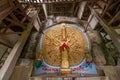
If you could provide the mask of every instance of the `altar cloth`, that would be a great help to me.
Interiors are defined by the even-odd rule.
[[[79,65],[71,66],[68,68],[72,70],[72,74],[76,73],[83,74],[97,74],[96,68],[93,62],[89,63],[90,64],[86,63],[86,59],[83,59],[83,60]],[[44,74],[47,73],[56,74],[57,73],[58,74],[60,70],[60,66],[52,66],[48,64],[47,64],[44,60],[39,68],[34,67],[34,75]]]

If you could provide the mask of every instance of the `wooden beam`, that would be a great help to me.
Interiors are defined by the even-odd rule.
[[[79,5],[78,18],[81,19],[85,9],[87,2],[88,1],[84,1],[80,3],[82,4]]]
[[[79,8],[78,4],[74,11],[74,15],[73,13],[74,17],[77,13]]]
[[[111,18],[113,18],[111,14],[108,12],[105,13]]]
[[[6,18],[4,19],[14,24],[23,28],[24,29],[26,29],[26,25],[25,27],[22,23],[18,22],[15,21],[9,18]]]
[[[71,16],[74,16],[74,12],[76,4],[76,2],[74,2],[71,10],[72,13]]]
[[[21,37],[15,45],[11,51],[9,55],[1,69],[0,73],[1,75],[0,76],[0,80],[8,80],[10,76],[10,74],[11,74],[13,69],[14,69],[15,64],[19,56],[26,41],[29,34],[27,32],[29,31],[27,30],[25,31],[24,31],[22,36]],[[26,35],[26,36],[25,37],[25,35]]]
[[[115,29],[120,29],[120,26],[113,26],[110,28]]]
[[[20,22],[16,16],[12,13],[10,15],[15,21]]]
[[[30,6],[28,3],[27,5],[24,9],[25,12]]]
[[[48,14],[47,13],[46,4],[42,4],[42,5],[44,12],[46,18],[47,20]]]
[[[120,2],[120,0],[117,1],[111,5],[110,6],[108,9],[109,10],[113,8],[114,6]]]
[[[118,11],[116,15],[109,21],[108,25],[110,25],[117,20],[120,19],[120,11]]]
[[[6,53],[9,48],[5,47],[3,49],[2,47],[2,52],[0,54],[0,61],[1,61],[3,57],[4,57]]]
[[[6,0],[8,1],[10,6],[13,8],[15,7],[14,2],[13,4],[13,0]]]
[[[108,3],[102,13],[102,18],[104,16],[110,6],[112,2],[112,0],[109,0]]]
[[[26,14],[22,6],[18,1],[18,0],[15,1],[15,2],[20,10],[24,13],[24,16],[26,16]]]
[[[22,12],[17,10],[13,10],[19,14],[20,14],[24,16],[26,15]]]
[[[0,44],[2,44],[10,48],[11,48],[15,45],[13,44],[12,44],[10,40],[9,41],[8,37],[0,34]]]
[[[14,9],[13,5],[13,1],[11,0],[2,0],[4,1],[0,1],[1,8],[5,6],[1,6],[4,4],[9,6],[8,7],[4,9],[4,10],[0,12],[0,20],[2,20],[11,13]],[[7,3],[7,4],[4,3],[8,2]]]
[[[6,25],[7,24],[3,24],[5,25],[4,29],[5,28],[3,32],[0,33],[5,33],[9,28],[10,30],[10,26],[12,26],[12,24]]]
[[[92,14],[86,26],[85,27],[85,32],[87,32],[88,27],[90,23],[94,16]]]
[[[22,32],[7,32],[5,33],[0,33],[0,35],[6,35],[17,34],[22,34]]]
[[[120,53],[120,44],[119,39],[118,39],[116,34],[113,33],[107,24],[105,20],[100,17],[100,16],[93,8],[89,7],[91,11],[92,14],[97,18],[99,22],[103,27],[104,29],[108,34],[111,38],[114,44],[117,48]]]
[[[8,0],[2,0],[4,1],[0,1],[0,6],[7,5],[9,5],[7,1]]]
[[[10,7],[4,10],[5,11],[0,12],[0,20],[2,20],[12,12],[14,10]]]
[[[14,47],[10,44],[10,43],[6,41],[1,38],[0,40],[0,44],[4,45],[10,48]]]
[[[35,29],[38,31],[40,30],[40,26],[42,25],[40,25],[38,20],[39,20],[38,14],[36,19],[35,19],[33,24]]]
[[[24,17],[21,21],[21,23],[23,23],[27,20],[29,20],[27,15],[25,16]]]

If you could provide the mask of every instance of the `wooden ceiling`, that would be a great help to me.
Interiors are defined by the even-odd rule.
[[[87,2],[85,6],[84,7],[83,14],[81,18],[81,20],[83,20],[87,21],[91,14],[91,11],[89,7],[90,6],[97,11],[97,10],[101,10],[102,12],[102,13],[98,15],[105,20],[108,24],[108,26],[112,26],[110,27],[117,29],[115,28],[120,28],[120,0],[41,0],[43,1],[39,0],[1,0],[0,3],[0,22],[0,34],[19,34],[26,29],[26,25],[29,21],[29,17],[27,16],[28,12],[29,12],[34,9],[38,11],[38,14],[41,22],[46,20],[45,13],[44,14],[43,4],[47,5],[46,6],[47,15],[50,16],[50,15],[57,16],[63,16],[74,17],[78,17],[78,12],[81,7],[81,3],[85,1]],[[11,32],[7,33],[5,32],[9,29],[16,32]],[[101,30],[103,30],[101,25],[97,25],[97,28],[101,28]]]
[[[77,15],[78,9],[79,9],[81,4],[80,3],[84,1],[87,1],[87,6],[86,4],[82,19],[87,20],[90,14],[90,8],[89,10],[88,6],[94,6],[96,8],[102,9],[103,11],[102,15],[101,16],[105,18],[105,19],[109,21],[112,17],[113,18],[114,15],[118,16],[117,15],[119,16],[120,5],[118,4],[120,4],[120,0],[19,0],[20,3],[26,5],[33,5],[38,7],[37,9],[41,7],[43,7],[39,5],[46,4],[47,9],[47,13],[48,15],[61,16],[70,16],[68,17],[72,16],[76,17]],[[114,24],[118,24],[118,21],[117,23],[116,21],[120,18],[115,19],[117,20],[113,20],[116,18],[113,19],[108,23],[111,24],[113,23],[111,22],[116,22],[116,23]],[[116,15],[117,11],[119,13]],[[104,6],[104,7],[101,6],[105,5]]]

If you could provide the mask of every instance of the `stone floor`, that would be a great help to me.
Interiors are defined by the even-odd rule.
[[[18,63],[17,64],[14,69],[13,73],[10,78],[9,80],[29,80],[30,76],[31,76],[33,64],[33,60],[27,59],[19,59]]]
[[[102,67],[105,73],[105,75],[109,77],[109,80],[120,80],[120,66],[104,66]]]

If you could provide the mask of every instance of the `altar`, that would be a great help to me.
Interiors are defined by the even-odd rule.
[[[37,54],[35,63],[34,68],[34,75],[47,74],[45,73],[56,74],[72,74],[76,73],[81,74],[97,74],[97,73],[93,60],[92,61],[91,50],[90,43],[88,38],[82,27],[75,24],[60,23],[62,24],[58,24],[51,27],[46,28],[43,33],[40,40],[40,46],[39,51],[41,51]]]

